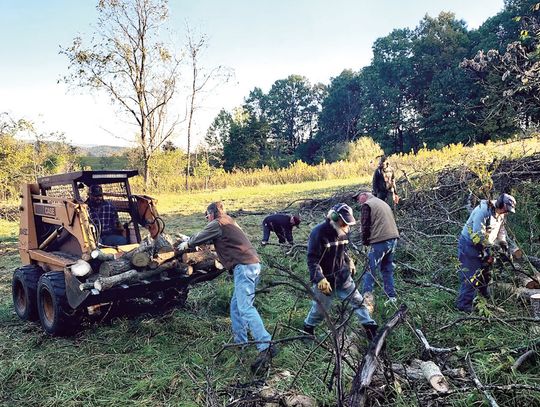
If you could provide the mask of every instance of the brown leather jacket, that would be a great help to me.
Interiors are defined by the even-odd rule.
[[[260,262],[256,251],[243,231],[233,219],[228,215],[222,214],[207,224],[205,228],[193,236],[189,240],[189,246],[192,247],[205,243],[213,243],[220,261],[227,269],[232,270],[238,264],[254,264]]]

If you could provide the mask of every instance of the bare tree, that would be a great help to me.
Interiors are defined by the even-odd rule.
[[[178,120],[171,120],[167,114],[167,108],[176,92],[180,61],[160,40],[160,34],[168,15],[168,0],[100,0],[97,7],[99,14],[97,28],[88,44],[80,37],[76,37],[70,47],[61,49],[61,53],[67,56],[69,60],[70,74],[65,78],[66,82],[104,92],[126,113],[131,117],[138,128],[136,141],[142,159],[144,181],[147,186],[150,178],[149,162],[152,156],[173,133]]]
[[[220,65],[209,70],[205,70],[201,65],[201,57],[204,51],[208,46],[208,37],[204,34],[196,35],[186,23],[187,39],[187,52],[189,60],[191,79],[190,91],[187,106],[187,158],[185,185],[186,190],[189,190],[189,180],[191,161],[190,156],[194,117],[195,113],[199,107],[198,103],[202,97],[203,93],[209,92],[220,84],[228,81],[232,75],[232,71],[228,68]]]

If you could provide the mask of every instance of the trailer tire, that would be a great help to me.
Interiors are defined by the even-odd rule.
[[[26,265],[15,270],[12,281],[12,297],[15,311],[21,320],[34,321],[38,319],[37,302],[37,291],[38,281],[43,272],[43,271],[39,266],[33,265]]]
[[[55,336],[68,335],[72,333],[79,324],[79,319],[77,313],[69,306],[66,295],[64,272],[49,272],[42,275],[39,280],[37,289],[38,307],[38,312],[43,330],[50,335]]]

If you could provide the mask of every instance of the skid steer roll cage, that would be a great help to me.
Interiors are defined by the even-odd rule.
[[[133,221],[138,243],[142,239],[138,225],[146,226],[147,221],[141,217],[138,211],[136,196],[132,194],[128,179],[139,174],[137,170],[111,170],[109,171],[83,171],[38,178],[37,182],[41,191],[42,195],[65,198],[71,197],[75,203],[85,203],[87,198],[85,195],[86,189],[92,185],[101,185],[103,188],[104,198],[110,201],[120,214],[127,214],[122,219],[126,221]]]

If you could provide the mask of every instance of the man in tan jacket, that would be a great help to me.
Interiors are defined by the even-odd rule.
[[[234,290],[230,306],[230,313],[233,335],[235,343],[243,343],[248,341],[248,329],[256,342],[259,355],[251,367],[254,372],[267,363],[271,358],[277,354],[277,348],[271,345],[271,336],[267,331],[259,314],[254,305],[255,288],[258,282],[261,269],[259,257],[251,243],[245,234],[235,221],[226,213],[221,202],[214,202],[207,207],[206,216],[208,223],[205,228],[177,246],[180,251],[189,249],[205,243],[213,243],[220,262],[234,275]]]
[[[396,302],[396,294],[393,275],[394,270],[394,266],[393,262],[399,234],[392,210],[387,203],[368,192],[360,192],[353,197],[361,204],[361,217],[362,237],[363,245],[370,246],[368,254],[369,270],[364,274],[362,291],[368,304],[373,297],[372,292],[374,288],[375,275],[379,269],[383,280],[384,290],[390,302]]]

